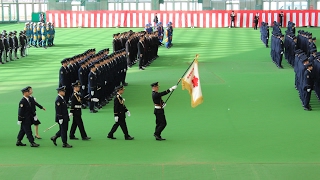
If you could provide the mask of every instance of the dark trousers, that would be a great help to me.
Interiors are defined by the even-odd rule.
[[[117,117],[119,117],[118,122],[115,123],[108,134],[109,137],[113,137],[114,132],[115,133],[119,126],[120,126],[124,134],[125,138],[130,137],[128,133],[127,124],[126,126],[125,116],[124,112]]]
[[[59,130],[56,134],[55,137],[56,135],[56,139],[57,138],[61,137],[62,141],[64,144],[67,143],[67,138],[68,124],[69,122],[64,120],[62,124],[59,124]]]
[[[310,92],[305,91],[304,94],[303,106],[306,108],[309,108],[310,104],[309,106],[311,94],[311,89]]]
[[[33,143],[34,142],[34,138],[32,134],[31,126],[32,124],[30,120],[24,120],[26,121],[22,121],[19,133],[18,132],[17,140],[20,141],[23,139],[24,135],[27,135],[27,137],[30,143]]]
[[[231,28],[234,26],[235,28],[235,24],[234,20],[231,20],[230,25]],[[233,26],[231,25],[233,24]]]
[[[89,97],[90,98],[89,102],[89,106],[90,110],[94,110],[94,108],[96,104],[96,103],[92,101],[92,98],[96,98],[97,96],[97,91],[96,90],[93,90],[89,91],[90,96],[89,94]],[[94,95],[91,94],[91,91],[94,91]]]
[[[165,128],[167,124],[165,116],[164,111],[163,109],[156,109],[154,115],[155,113],[156,119],[156,124],[155,131],[154,135],[156,135],[160,137],[161,137],[161,134],[162,132]]]
[[[2,63],[2,60],[3,50],[0,50],[0,63]]]
[[[143,55],[139,57],[139,68],[140,68],[145,65],[145,61],[144,63],[145,59],[145,56]]]
[[[255,22],[254,29],[257,30],[258,22]]]
[[[83,138],[87,137],[86,130],[85,132],[83,121],[81,117],[82,116],[76,115],[74,115],[73,118],[72,126],[71,127],[69,136],[70,138],[75,137],[76,128],[78,127],[82,138]]]

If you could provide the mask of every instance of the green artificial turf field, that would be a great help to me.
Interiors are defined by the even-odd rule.
[[[54,124],[55,115],[54,108],[61,59],[81,53],[90,48],[102,49],[107,47],[111,48],[112,34],[130,29],[84,29],[62,29],[56,28],[55,47],[47,48],[29,48],[29,56],[0,66],[0,107],[1,115],[0,128],[0,179],[77,179],[148,179],[152,180],[165,179],[202,179],[214,180],[287,179],[318,179],[320,172],[319,114],[320,106],[313,94],[311,100],[313,111],[309,112],[303,110],[297,92],[294,87],[294,71],[284,60],[284,69],[278,69],[271,61],[269,48],[265,48],[260,39],[260,32],[252,29],[199,29],[174,29],[173,46],[170,50],[163,47],[159,49],[159,58],[144,71],[139,71],[137,65],[129,69],[127,76],[128,85],[123,96],[126,100],[126,104],[131,113],[131,117],[127,117],[127,123],[130,135],[136,138],[132,141],[125,141],[120,127],[115,134],[116,140],[108,140],[106,136],[114,122],[113,115],[113,103],[108,104],[96,114],[91,114],[88,109],[82,111],[87,134],[93,138],[89,141],[68,141],[74,148],[64,149],[60,138],[56,148],[49,139],[58,129],[58,125],[44,133],[45,129]],[[204,102],[196,108],[191,107],[189,93],[181,89],[181,83],[170,98],[165,109],[168,125],[162,135],[168,140],[160,142],[154,139],[153,134],[155,124],[150,84],[159,80],[161,90],[171,87],[178,81],[197,53],[199,54],[199,70]],[[37,114],[41,122],[40,131],[41,140],[35,141],[42,145],[38,148],[31,148],[26,138],[22,142],[27,143],[27,147],[15,147],[18,130],[17,119],[18,103],[22,96],[20,90],[27,85],[32,86],[38,102],[48,109],[47,111],[37,110]],[[20,25],[1,25],[0,30],[19,30],[24,27]],[[320,28],[305,28],[316,36],[320,35]],[[78,129],[75,136],[80,137]],[[138,32],[142,29],[131,29]]]

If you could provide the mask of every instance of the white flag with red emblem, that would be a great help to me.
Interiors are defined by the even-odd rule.
[[[186,89],[188,90],[190,95],[191,95],[191,105],[192,107],[196,107],[197,106],[203,102],[202,92],[201,89],[199,73],[198,68],[198,63],[197,58],[190,67],[186,73],[182,80],[182,88],[183,90]]]

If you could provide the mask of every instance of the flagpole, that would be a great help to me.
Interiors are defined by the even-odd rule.
[[[176,85],[178,85],[181,81],[181,80],[187,72],[192,65],[193,65],[194,61],[198,59],[199,55],[197,53],[196,56],[193,60],[192,62],[187,69],[183,74],[179,80]],[[171,92],[168,97],[164,103],[165,105],[166,103],[167,102],[174,91],[175,90],[171,91]]]

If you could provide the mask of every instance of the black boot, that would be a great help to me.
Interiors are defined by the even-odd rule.
[[[26,146],[26,144],[22,143],[19,139],[16,143],[16,146]]]
[[[33,142],[29,145],[32,147],[39,147],[41,145],[39,144],[38,144],[34,142]]]
[[[53,142],[56,147],[57,145],[56,140],[57,138],[58,137],[54,136],[50,138]]]
[[[64,143],[62,147],[65,148],[72,148],[72,145],[67,144],[69,143]]]

